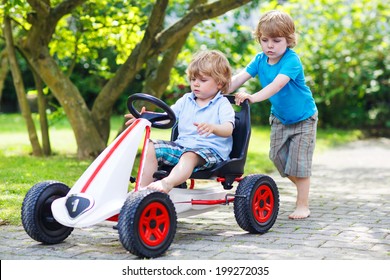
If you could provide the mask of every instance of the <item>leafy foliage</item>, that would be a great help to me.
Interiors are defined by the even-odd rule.
[[[194,27],[184,47],[178,57],[175,68],[171,72],[169,85],[164,94],[167,103],[172,103],[185,92],[189,91],[185,70],[194,52],[204,48],[221,50],[227,55],[235,72],[243,69],[257,52],[261,51],[260,46],[252,39],[252,32],[261,14],[271,9],[282,9],[291,14],[295,21],[299,36],[298,44],[295,48],[304,64],[307,81],[313,93],[320,112],[320,127],[365,128],[375,135],[390,135],[390,91],[389,87],[390,75],[390,56],[388,51],[390,42],[390,5],[389,1],[371,0],[317,0],[257,1],[252,2],[215,19],[206,20]],[[90,107],[99,92],[123,62],[143,35],[153,3],[145,0],[104,1],[92,0],[75,9],[71,15],[63,18],[59,23],[50,46],[50,50],[64,70],[68,71],[71,79],[77,86]],[[31,9],[25,1],[13,0],[0,5],[5,9],[0,9],[0,23],[6,11],[13,17],[15,37],[27,31],[30,26],[26,19]],[[170,2],[163,29],[187,13],[190,1],[186,0]],[[267,124],[270,105],[268,101],[252,105],[252,119],[254,123]],[[143,70],[129,87],[130,92],[140,91],[145,80]],[[31,75],[22,59],[20,59],[27,90],[34,87]],[[127,93],[116,102],[114,113],[122,113],[126,111],[125,101]],[[244,88],[249,92],[256,92],[262,87],[256,79],[252,79]],[[7,78],[3,99],[16,100],[12,96],[11,79]],[[5,45],[0,38],[0,49]],[[52,0],[52,5],[61,2]]]

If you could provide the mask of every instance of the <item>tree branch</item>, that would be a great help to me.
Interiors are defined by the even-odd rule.
[[[50,11],[50,1],[46,0],[27,0],[27,1],[33,9],[39,16],[43,16],[45,17],[49,15]]]
[[[62,18],[63,16],[68,14],[72,12],[73,9],[78,6],[82,4],[88,0],[65,0],[52,9],[51,14],[56,20],[58,20]]]
[[[31,6],[34,10],[34,12],[29,14],[27,19],[32,25],[31,29],[27,36],[27,40],[24,41],[24,46],[29,52],[34,53],[34,57],[41,56],[38,52],[41,46],[47,47],[51,39],[58,21],[65,15],[71,12],[76,6],[80,5],[87,0],[66,0],[58,4],[55,8],[51,8],[49,4],[51,2],[48,0],[40,1],[42,0],[27,0]],[[47,10],[45,4],[49,6]]]
[[[153,7],[152,13],[151,14],[149,20],[148,26],[146,27],[145,36],[149,35],[154,37],[154,34],[158,33],[161,29],[161,27],[163,24],[165,16],[165,11],[167,7],[169,1],[167,0],[157,0],[156,4]]]
[[[203,20],[208,19],[219,16],[231,10],[241,6],[252,1],[253,0],[243,0],[239,1],[235,0],[219,0],[221,1],[216,1],[209,4],[200,5],[192,10],[185,16],[174,24],[168,28],[164,30],[156,36],[156,45],[153,49],[153,51],[158,52],[164,51],[168,48],[175,42],[177,37],[180,37],[186,33],[190,32],[193,26],[194,26]]]
[[[88,0],[67,0],[60,2],[57,6],[53,7],[50,6],[50,0],[26,0],[29,4],[38,15],[38,16],[43,17],[48,17],[49,15],[54,16],[57,20],[64,16],[65,15],[71,12],[74,8],[87,1]]]

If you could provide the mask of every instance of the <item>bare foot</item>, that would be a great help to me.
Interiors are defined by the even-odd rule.
[[[310,211],[308,207],[304,206],[297,206],[297,207],[294,212],[289,215],[289,218],[292,219],[304,219],[309,217],[310,215]]]
[[[150,189],[165,193],[168,193],[171,189],[169,185],[163,180],[160,180],[153,182],[146,187],[149,189]]]

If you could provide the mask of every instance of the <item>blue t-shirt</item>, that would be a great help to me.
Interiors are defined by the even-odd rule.
[[[199,135],[197,131],[197,127],[193,123],[201,123],[222,124],[226,122],[231,122],[234,127],[235,115],[234,110],[228,99],[223,96],[220,92],[204,107],[201,107],[196,103],[195,96],[192,92],[186,94],[176,101],[176,103],[171,107],[175,114],[178,120],[178,138],[174,141],[178,144],[184,147],[191,148],[209,148],[216,152],[223,160],[227,160],[232,149],[232,136],[228,137],[222,137],[211,134],[209,136]]]
[[[290,81],[277,93],[271,97],[269,99],[272,105],[271,108],[271,113],[277,117],[285,125],[296,123],[306,119],[313,115],[317,110],[317,108],[311,91],[305,81],[303,66],[296,52],[289,48],[288,48],[278,63],[271,65],[267,63],[268,57],[262,52],[257,54],[247,66],[246,71],[254,78],[257,74],[263,88],[272,82],[278,74],[283,74],[289,77]]]

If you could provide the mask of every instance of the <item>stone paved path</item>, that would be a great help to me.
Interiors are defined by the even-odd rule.
[[[288,214],[292,211],[295,200],[295,188],[286,180],[275,174],[271,175],[278,184],[281,196],[279,216],[273,228],[268,233],[261,235],[251,235],[241,230],[234,219],[233,206],[222,206],[216,210],[194,217],[179,220],[176,236],[169,250],[160,259],[169,260],[281,260],[390,260],[390,139],[385,139],[359,141],[315,155],[311,193],[311,217],[305,220],[293,221],[288,219]],[[0,226],[0,259],[5,260],[75,259],[90,260],[128,260],[137,258],[125,251],[119,241],[117,232],[112,229],[112,224],[104,223],[87,229],[75,229],[69,238],[60,244],[49,246],[42,245],[29,238],[21,227],[11,226]]]

